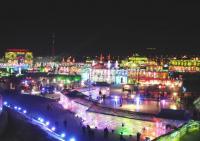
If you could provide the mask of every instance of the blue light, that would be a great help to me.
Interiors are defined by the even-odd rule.
[[[19,107],[15,106],[14,109],[17,109]]]
[[[118,99],[118,96],[114,96],[114,99]]]
[[[183,88],[183,92],[186,92],[187,89],[184,87]]]
[[[26,80],[24,81],[25,85],[28,85],[28,81]]]
[[[56,131],[54,130],[57,128],[53,127],[51,129],[52,131]]]
[[[161,99],[161,103],[164,105],[165,105],[166,101],[164,98],[162,101]]]
[[[18,111],[22,110],[21,109],[21,107],[18,107]]]
[[[119,97],[118,96],[114,96],[114,100],[116,103],[119,99]]]
[[[40,121],[43,122],[44,122],[44,119],[41,118]]]
[[[66,136],[65,133],[62,133],[61,136],[63,138]]]
[[[74,137],[70,138],[70,140],[68,141],[76,141]]]
[[[7,101],[6,102],[5,100],[4,105],[7,105]]]
[[[140,103],[140,97],[136,97],[136,104],[139,105]]]
[[[50,124],[48,120],[45,124],[47,126]]]
[[[44,119],[40,117],[39,116],[38,121],[43,122],[44,122]]]
[[[26,114],[28,112],[25,110],[23,110],[23,113]]]

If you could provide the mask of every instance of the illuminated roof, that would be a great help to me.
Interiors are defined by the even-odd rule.
[[[96,69],[105,69],[106,68],[103,63],[99,63],[97,64],[96,64],[91,68]]]
[[[25,49],[7,49],[7,52],[29,52],[29,50]]]

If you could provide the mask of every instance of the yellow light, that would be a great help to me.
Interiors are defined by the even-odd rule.
[[[174,84],[171,84],[171,88],[174,88],[175,87]]]
[[[135,96],[136,95],[131,95],[132,100]]]
[[[175,104],[171,104],[173,105],[170,105],[170,109],[177,110],[177,106]]]
[[[177,92],[174,92],[173,95],[176,96],[177,96]]]
[[[131,87],[128,85],[124,85],[125,90],[126,89],[129,89]]]
[[[63,84],[61,83],[58,85],[61,87],[63,87]]]

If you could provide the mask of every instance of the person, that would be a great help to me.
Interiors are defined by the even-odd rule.
[[[142,130],[144,134],[146,130],[146,129],[145,126]]]
[[[166,130],[167,132],[171,130],[171,125],[169,124],[166,125]]]
[[[140,141],[141,132],[140,134],[138,131],[137,136],[137,141]]]
[[[56,121],[55,124],[56,127],[60,126],[59,125],[58,121]]]
[[[87,129],[88,133],[90,133],[90,129],[91,130],[89,125],[87,125]]]
[[[129,138],[132,138],[132,135],[130,133]]]
[[[95,130],[93,130],[93,134],[91,135],[95,136]]]
[[[108,132],[109,134],[107,126],[104,130],[104,137],[107,138],[108,136]]]
[[[48,103],[47,107],[47,111],[50,111],[50,105]]]
[[[94,130],[91,130],[91,136],[93,139],[95,135]]]
[[[120,136],[120,141],[123,141],[124,137],[123,139],[123,133],[121,131]]]
[[[85,133],[85,130],[86,128],[83,124],[82,129],[83,133]]]
[[[102,94],[101,90],[99,90],[99,96],[103,95]]]
[[[92,95],[90,93],[89,98],[89,100],[92,100]]]
[[[145,141],[150,141],[150,139],[151,138],[147,137],[146,136]]]
[[[120,107],[122,107],[123,101],[122,95],[120,98]]]
[[[88,131],[89,138],[93,137],[92,136],[92,130],[90,128]]]
[[[106,99],[106,95],[104,93],[103,98],[104,101]]]
[[[67,120],[65,119],[63,123],[65,128],[67,127]]]
[[[112,128],[112,133],[113,135],[114,131]]]

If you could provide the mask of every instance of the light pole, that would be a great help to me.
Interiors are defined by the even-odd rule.
[[[90,89],[91,91],[91,73],[90,75],[91,71],[89,68],[89,96],[91,96]]]

